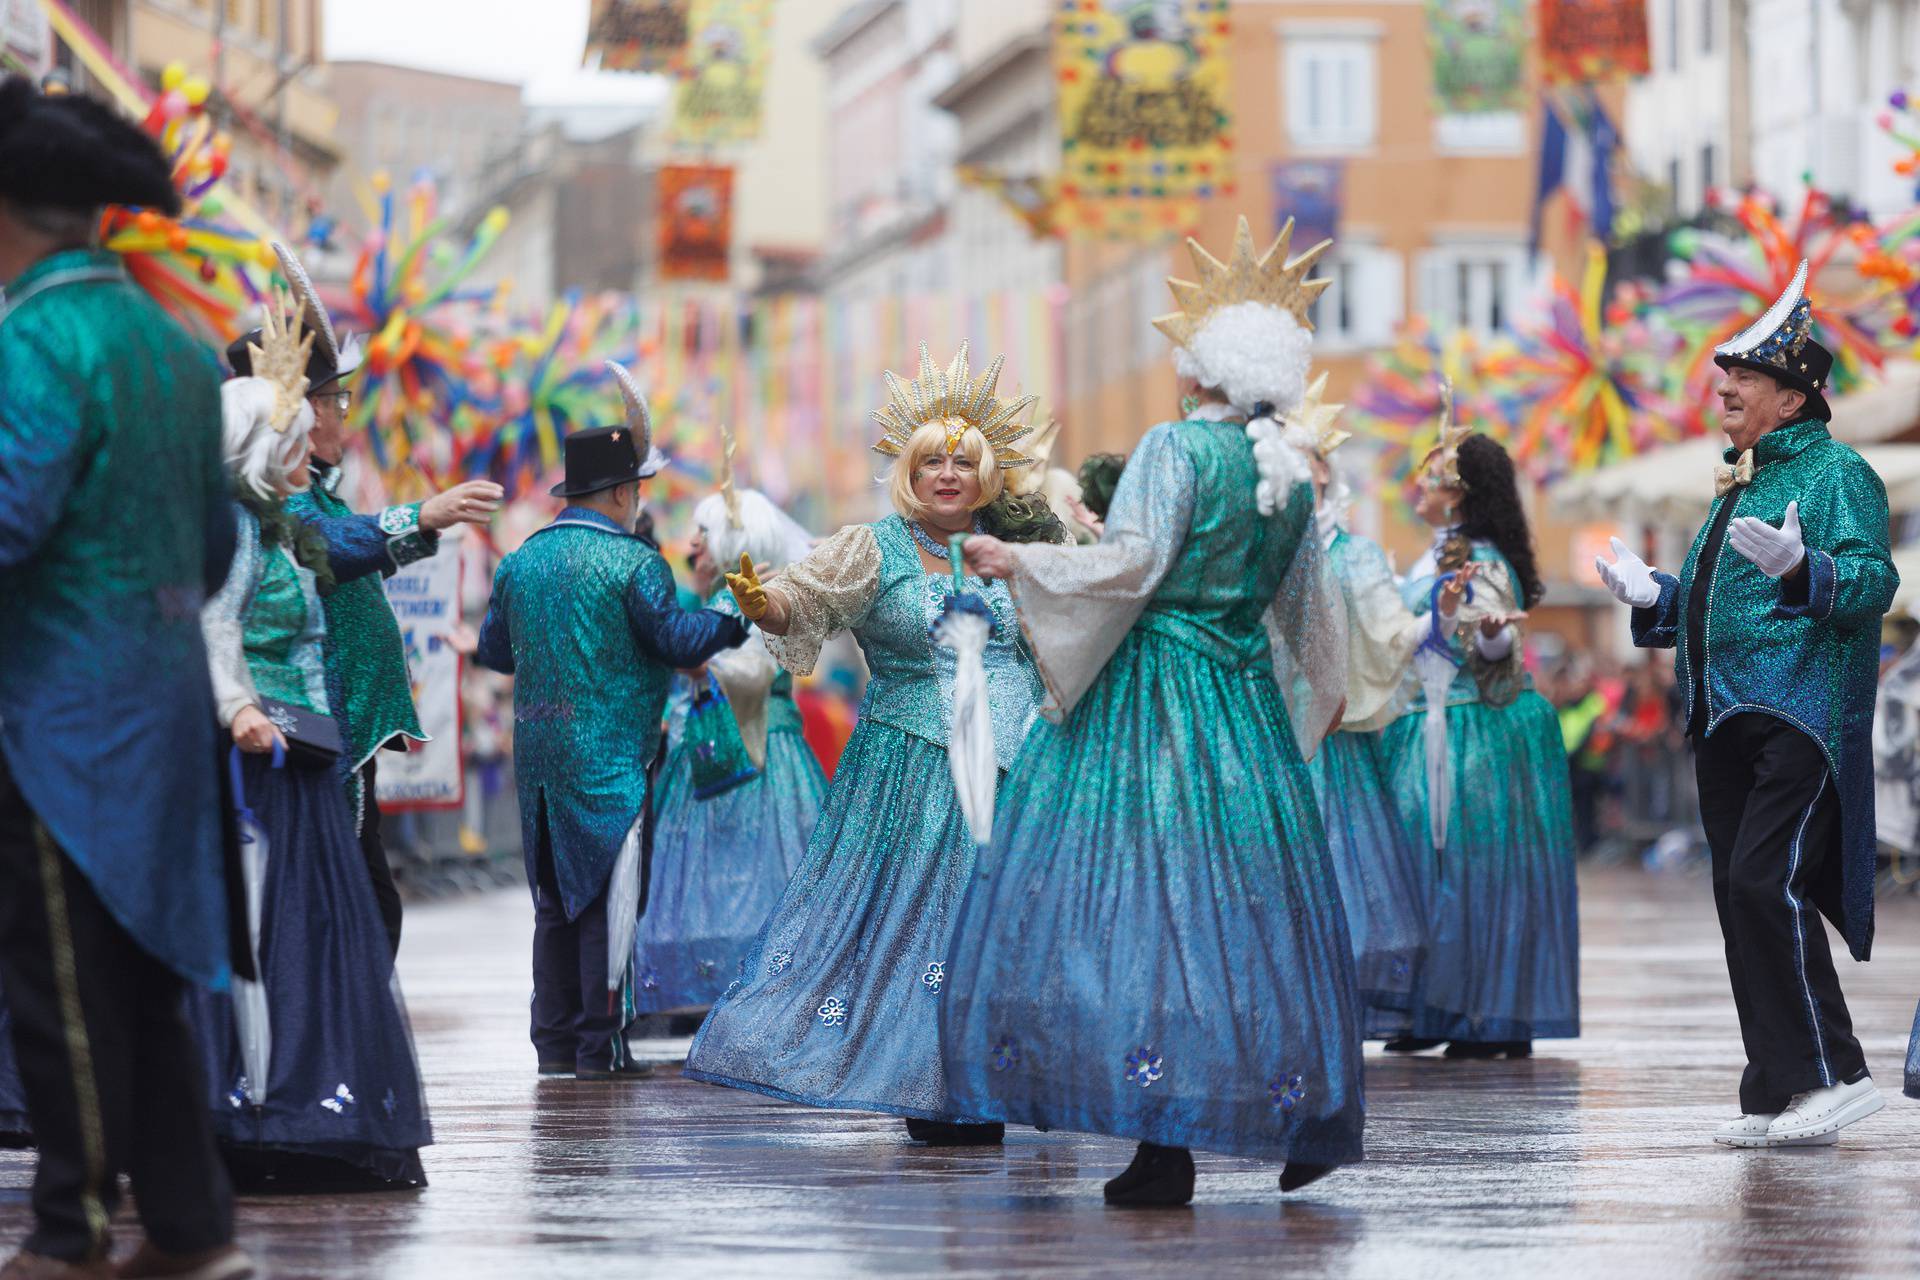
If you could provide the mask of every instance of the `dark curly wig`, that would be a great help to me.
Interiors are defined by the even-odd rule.
[[[1465,537],[1490,541],[1514,568],[1521,609],[1531,609],[1543,598],[1545,591],[1538,570],[1530,531],[1520,499],[1513,462],[1504,448],[1488,436],[1476,434],[1467,438],[1458,449],[1459,471],[1465,492],[1460,509],[1460,531]]]
[[[1082,501],[1102,521],[1107,517],[1113,495],[1127,462],[1127,455],[1116,453],[1093,454],[1080,465],[1077,478],[1082,490]]]

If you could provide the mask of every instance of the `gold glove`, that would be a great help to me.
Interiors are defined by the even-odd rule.
[[[742,553],[739,573],[727,573],[725,577],[729,588],[744,615],[751,621],[758,622],[766,615],[769,606],[768,598],[764,587],[756,575],[750,555]]]

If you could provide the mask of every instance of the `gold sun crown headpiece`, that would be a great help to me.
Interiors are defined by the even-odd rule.
[[[309,386],[306,370],[315,340],[315,333],[305,327],[300,307],[286,291],[276,288],[270,296],[257,342],[249,343],[248,348],[253,376],[267,380],[274,387],[274,406],[270,420],[274,431],[284,434],[297,418]]]
[[[744,529],[740,497],[736,486],[734,462],[737,445],[733,430],[723,421],[719,427],[722,445],[717,477],[725,509],[728,526],[735,531]]]
[[[1460,475],[1458,454],[1461,446],[1475,431],[1470,425],[1457,425],[1454,421],[1454,389],[1450,380],[1442,378],[1440,385],[1440,406],[1438,426],[1438,442],[1428,457],[1438,456],[1440,460],[1440,483],[1447,487],[1464,489],[1466,486]]]
[[[1294,223],[1290,217],[1268,249],[1257,256],[1249,220],[1243,215],[1238,219],[1231,258],[1224,263],[1210,255],[1192,236],[1186,241],[1199,278],[1197,282],[1169,276],[1167,283],[1181,310],[1155,319],[1153,325],[1178,346],[1187,348],[1217,310],[1247,301],[1288,310],[1305,329],[1312,331],[1310,314],[1313,303],[1330,284],[1330,279],[1306,279],[1308,273],[1333,242],[1326,239],[1292,260],[1288,259]]]
[[[1335,425],[1346,405],[1337,403],[1331,405],[1323,401],[1329,374],[1323,370],[1309,385],[1301,401],[1286,417],[1287,424],[1302,429],[1309,438],[1309,445],[1318,457],[1325,459],[1352,437],[1352,433]]]
[[[950,454],[957,449],[967,428],[978,429],[992,448],[1000,468],[1029,466],[1034,460],[1012,447],[1034,429],[1017,421],[1035,402],[1036,397],[1027,396],[1004,402],[994,393],[1005,357],[996,357],[978,378],[971,377],[968,345],[965,341],[944,373],[933,364],[926,343],[921,343],[920,375],[906,384],[890,371],[883,374],[891,397],[888,404],[871,415],[883,428],[883,437],[873,445],[875,451],[896,458],[904,453],[915,431],[931,422],[947,426],[946,450]]]
[[[1032,465],[1021,470],[1007,484],[1016,497],[1026,497],[1040,492],[1045,484],[1053,453],[1058,441],[1061,424],[1045,400],[1036,400],[1027,421],[1033,433],[1024,443],[1025,452],[1034,461]]]

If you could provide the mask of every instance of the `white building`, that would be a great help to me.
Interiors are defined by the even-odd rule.
[[[1670,191],[1674,213],[1684,218],[1700,212],[1710,189],[1738,189],[1750,178],[1751,164],[1736,142],[1745,118],[1737,86],[1746,68],[1735,25],[1750,0],[1647,0],[1652,72],[1629,88],[1622,126],[1626,151],[1635,171]]]

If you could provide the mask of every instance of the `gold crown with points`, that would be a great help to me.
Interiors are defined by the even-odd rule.
[[[1024,467],[1035,461],[1012,447],[1034,429],[1015,421],[1035,403],[1036,397],[1028,396],[1005,402],[994,393],[1005,358],[997,356],[978,378],[971,377],[968,344],[963,342],[956,357],[943,373],[933,364],[926,344],[922,342],[919,377],[905,384],[892,371],[883,373],[891,397],[888,404],[871,415],[883,428],[883,437],[873,445],[875,451],[896,458],[904,453],[915,431],[931,422],[947,425],[946,452],[956,451],[967,428],[978,429],[993,449],[1000,468]]]
[[[306,369],[315,341],[315,333],[305,328],[300,308],[286,291],[276,288],[270,296],[262,322],[258,341],[247,344],[253,376],[267,380],[274,388],[274,406],[270,420],[274,431],[284,434],[297,418],[309,386]]]
[[[1181,310],[1155,319],[1153,325],[1178,346],[1187,347],[1217,310],[1240,303],[1253,302],[1287,310],[1310,332],[1313,327],[1309,317],[1312,305],[1331,282],[1326,279],[1307,280],[1307,274],[1333,242],[1325,239],[1295,259],[1288,259],[1294,223],[1290,217],[1270,247],[1256,257],[1250,224],[1244,215],[1238,219],[1231,260],[1222,264],[1191,237],[1186,240],[1200,281],[1196,282],[1169,276],[1167,282]]]
[[[1301,428],[1308,436],[1311,449],[1324,460],[1352,437],[1352,433],[1338,427],[1336,422],[1346,405],[1325,403],[1324,396],[1329,374],[1323,370],[1309,385],[1301,401],[1286,417],[1287,425]]]
[[[729,527],[735,530],[744,529],[740,498],[736,486],[734,462],[737,442],[731,427],[723,422],[719,425],[722,447],[717,476]]]
[[[1465,489],[1465,485],[1460,475],[1458,453],[1465,440],[1475,433],[1471,425],[1456,425],[1454,421],[1454,389],[1450,380],[1442,379],[1440,385],[1440,408],[1438,426],[1438,441],[1428,458],[1438,456],[1441,463],[1438,484],[1443,487]]]
[[[1057,445],[1061,424],[1045,400],[1036,400],[1028,420],[1033,433],[1025,443],[1025,451],[1035,464],[1020,471],[1014,479],[1009,480],[1008,487],[1018,497],[1030,496],[1040,491],[1044,486],[1054,450]]]

